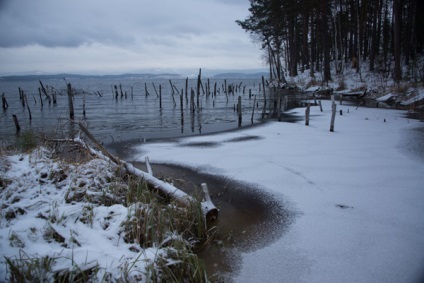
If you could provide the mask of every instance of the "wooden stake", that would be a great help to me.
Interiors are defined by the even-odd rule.
[[[309,104],[308,102],[307,107],[305,111],[305,125],[308,126],[309,126],[309,122],[310,110],[310,102]]]
[[[28,95],[24,94],[24,99],[26,103],[28,112],[29,114],[29,120],[32,121],[32,116],[28,101],[27,100],[27,96]]]
[[[41,91],[40,87],[38,88],[39,94],[41,105],[42,109],[43,107],[43,101],[41,93]]]
[[[262,76],[263,93],[264,98],[264,102],[262,114],[262,120],[265,116],[266,108],[266,94],[265,87],[264,76]]]
[[[238,96],[238,104],[237,108],[238,114],[238,126],[241,127],[242,121],[242,109],[241,100],[241,96]]]
[[[16,132],[20,132],[20,127],[16,114],[13,114],[12,116],[13,118],[16,130]]]
[[[162,89],[160,84],[159,86],[159,104],[161,110],[162,108]]]
[[[2,96],[2,107],[5,111],[8,107],[8,104],[6,100],[5,93],[3,93]]]
[[[251,122],[253,125],[254,113],[256,102],[256,94],[254,97],[253,108],[252,109]]]
[[[334,127],[336,112],[336,103],[333,102],[332,107],[332,114],[331,118],[330,131],[333,132],[334,132]]]
[[[85,108],[86,104],[86,95],[84,91],[83,96],[83,117],[87,116],[86,115],[86,106]]]
[[[69,107],[70,119],[73,120],[74,118],[74,114],[73,101],[72,92],[72,88],[70,83],[68,83],[67,86],[68,102]]]

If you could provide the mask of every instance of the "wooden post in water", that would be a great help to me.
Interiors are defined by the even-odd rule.
[[[159,104],[161,110],[162,108],[162,92],[161,83],[159,86]]]
[[[84,91],[83,96],[83,117],[87,116],[86,115],[86,106],[85,108],[86,104],[86,95]]]
[[[341,94],[340,97],[340,105],[342,105],[343,101],[343,94]]]
[[[336,103],[333,102],[332,107],[332,114],[331,118],[330,131],[333,132],[334,132],[334,125],[336,113]]]
[[[27,96],[28,95],[24,94],[24,99],[26,103],[28,112],[29,114],[29,120],[32,121],[32,116],[28,101],[27,100]]]
[[[25,107],[25,103],[24,92],[19,86],[19,91],[21,103],[22,103],[22,107]]]
[[[145,81],[145,96],[146,98],[149,94],[148,90],[147,89],[147,84]]]
[[[188,77],[186,77],[185,86],[185,94],[186,106],[188,103]]]
[[[256,96],[255,94],[254,99],[253,106],[251,118],[251,123],[253,124],[254,113],[256,101]]]
[[[41,106],[43,109],[43,101],[40,87],[38,87],[39,94],[40,98]]]
[[[16,132],[20,132],[20,127],[16,114],[13,114],[12,116],[13,118],[16,130]]]
[[[237,108],[238,114],[238,126],[241,127],[242,121],[242,109],[241,100],[241,96],[238,96],[238,104]]]
[[[309,104],[308,102],[307,107],[305,111],[305,125],[308,126],[309,126],[310,109],[310,102]]]
[[[194,104],[195,93],[193,89],[191,89],[190,105],[190,109],[191,113],[194,113],[195,109],[195,102]]]
[[[115,94],[115,98],[117,101],[119,94],[118,95],[117,85],[114,85]]]
[[[197,91],[196,89],[197,93],[196,91],[197,99],[197,106],[199,109],[200,105],[199,99],[200,95],[201,79],[201,69],[200,67],[199,71],[197,83]]]
[[[6,100],[5,93],[3,93],[2,96],[2,107],[5,111],[8,107],[8,104]]]
[[[68,83],[67,86],[68,102],[69,107],[70,119],[73,120],[74,118],[74,114],[73,101],[72,92],[72,88],[70,83]]]
[[[319,99],[320,112],[323,112],[322,103],[321,99],[320,101]]]

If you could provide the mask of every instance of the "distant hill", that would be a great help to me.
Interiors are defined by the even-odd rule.
[[[220,73],[212,76],[213,78],[226,79],[237,79],[235,78],[246,79],[250,78],[252,79],[261,78],[263,75],[266,79],[268,77],[268,73],[264,72],[252,73],[235,73],[232,72],[228,73]]]
[[[148,79],[171,78],[181,78],[180,74],[173,74],[169,73],[157,74],[146,73],[140,74],[131,74],[131,73],[115,75],[89,75],[69,74],[63,73],[65,74],[41,75],[20,75],[4,76],[0,77],[0,79],[5,80],[11,81],[34,80],[59,79],[100,79],[105,78],[109,79],[136,78]]]

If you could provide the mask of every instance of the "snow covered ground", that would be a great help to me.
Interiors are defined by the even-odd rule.
[[[323,101],[324,112],[312,106],[310,125],[306,127],[303,122],[291,123],[270,122],[258,127],[232,132],[187,138],[159,143],[148,143],[137,146],[134,160],[143,160],[147,154],[152,162],[183,164],[211,174],[218,174],[253,184],[285,203],[284,207],[294,212],[295,219],[281,238],[264,247],[242,253],[240,269],[233,275],[235,282],[419,282],[424,280],[424,126],[422,122],[404,118],[405,111],[338,105],[338,111],[343,109],[343,115],[337,114],[334,132],[330,132],[330,101]],[[49,153],[41,148],[30,155],[17,155],[0,159],[0,181],[9,182],[1,192],[0,245],[0,281],[4,281],[6,271],[5,256],[22,260],[28,257],[49,255],[56,260],[54,270],[71,267],[88,269],[94,266],[100,267],[99,280],[108,276],[119,278],[124,272],[134,277],[143,275],[147,266],[153,265],[155,259],[166,251],[157,247],[139,252],[123,241],[121,224],[128,216],[128,208],[118,204],[111,206],[92,206],[86,202],[68,202],[64,200],[73,197],[69,187],[86,188],[87,196],[108,196],[103,189],[116,168],[109,163],[96,159],[86,164],[63,164],[49,158]],[[294,109],[291,114],[303,115],[305,109]],[[214,143],[213,147],[189,146]]]
[[[147,154],[152,162],[163,162],[187,165],[209,173],[219,173],[235,179],[250,182],[284,200],[291,210],[296,211],[298,216],[283,237],[265,248],[242,254],[241,268],[235,276],[235,282],[424,282],[424,272],[424,160],[420,154],[403,146],[406,133],[423,126],[422,122],[403,118],[404,111],[376,109],[339,105],[337,110],[343,110],[343,116],[337,115],[334,132],[329,132],[331,111],[330,102],[324,100],[322,113],[317,106],[311,108],[310,126],[305,126],[303,122],[291,123],[270,122],[262,126],[234,132],[187,138],[171,142],[144,144],[138,147],[139,153],[135,159],[142,160]],[[183,146],[203,142],[213,142],[219,145],[210,148]],[[294,109],[293,113],[303,114],[305,109]],[[242,138],[256,135],[259,139]],[[240,142],[227,142],[241,137]],[[423,135],[417,142],[422,145]]]

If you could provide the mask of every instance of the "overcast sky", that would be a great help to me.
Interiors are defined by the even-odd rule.
[[[262,53],[257,44],[253,43],[249,35],[234,22],[238,19],[244,19],[248,16],[249,0],[71,0],[0,0],[0,74],[40,71],[50,73],[66,72],[83,73],[118,73],[148,70],[178,70],[186,68],[225,69],[253,69],[264,68],[261,57]]]

